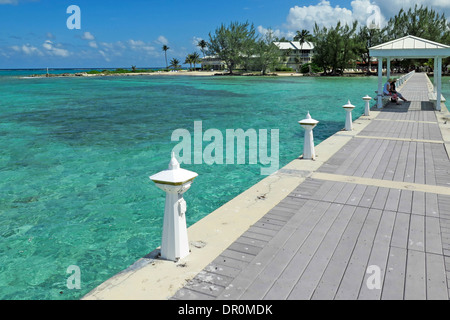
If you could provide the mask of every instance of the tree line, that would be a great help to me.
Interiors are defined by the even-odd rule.
[[[344,69],[354,67],[357,60],[361,63],[369,74],[371,60],[369,48],[376,45],[406,36],[411,35],[445,44],[450,45],[450,25],[444,14],[439,14],[434,10],[427,7],[415,5],[407,10],[401,9],[395,16],[390,19],[385,27],[379,28],[363,25],[359,25],[356,20],[350,25],[339,22],[333,27],[320,27],[316,24],[311,34],[308,30],[297,31],[292,40],[299,41],[301,46],[307,41],[315,44],[312,69],[327,75],[335,75],[342,74]],[[207,46],[207,53],[224,61],[230,74],[239,66],[246,70],[260,70],[264,75],[268,69],[273,70],[280,63],[281,53],[274,41],[290,41],[285,38],[276,38],[270,28],[265,35],[256,36],[254,25],[247,22],[243,23],[233,22],[227,26],[223,24],[213,32],[209,34],[209,42],[203,44]],[[400,67],[415,66],[421,65],[430,66],[431,62],[426,60],[406,60],[397,62]],[[444,66],[450,63],[450,57],[444,60]]]
[[[431,8],[416,5],[408,10],[401,9],[394,17],[390,18],[386,26],[382,28],[364,25],[360,25],[355,21],[349,25],[338,22],[332,27],[319,27],[316,23],[311,33],[307,30],[297,31],[292,40],[274,37],[274,33],[270,28],[264,35],[257,35],[254,25],[247,22],[242,23],[232,22],[228,25],[223,24],[214,31],[209,33],[209,41],[200,40],[197,45],[200,49],[204,57],[209,54],[224,62],[229,73],[233,74],[238,68],[248,71],[257,71],[263,74],[281,67],[283,59],[291,55],[291,50],[286,50],[284,57],[274,42],[293,41],[299,41],[302,50],[303,43],[310,42],[314,43],[314,53],[312,63],[307,65],[302,65],[300,58],[296,57],[296,62],[303,72],[320,72],[326,75],[341,75],[345,69],[355,67],[357,61],[365,68],[366,73],[371,74],[371,60],[369,48],[379,44],[410,35],[445,44],[450,45],[450,24],[443,13],[439,14]],[[396,65],[401,68],[407,68],[411,66],[424,66],[433,67],[433,61],[423,60],[408,60],[396,61],[391,65]],[[195,69],[197,64],[201,64],[201,56],[195,52],[187,55],[184,63]],[[167,52],[170,48],[165,44],[162,48],[165,53],[166,68],[181,68],[179,60],[175,58],[171,59],[170,66],[167,60]],[[450,63],[450,58],[443,60],[443,67]]]

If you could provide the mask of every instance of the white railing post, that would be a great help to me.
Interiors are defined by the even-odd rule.
[[[352,123],[352,110],[356,107],[349,102],[351,101],[348,101],[348,103],[342,107],[346,110],[345,132],[346,131],[351,131],[353,130]]]
[[[309,113],[309,111],[306,117],[306,118],[298,122],[305,130],[304,140],[304,144],[303,159],[315,159],[315,150],[314,145],[313,130],[319,122],[319,121],[312,119]]]
[[[362,98],[365,102],[365,107],[364,116],[369,116],[370,114],[370,102],[372,99],[370,96],[366,95],[366,96]]]
[[[156,186],[166,192],[165,210],[164,215],[163,230],[161,248],[161,258],[168,260],[177,261],[187,256],[190,252],[187,231],[185,214],[186,212],[186,203],[183,197],[183,193],[187,191],[198,174],[194,172],[180,168],[180,165],[172,152],[172,155],[168,170],[167,169],[149,177],[156,185]]]

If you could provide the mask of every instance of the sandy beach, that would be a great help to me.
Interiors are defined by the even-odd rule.
[[[172,71],[166,72],[162,71],[150,72],[140,72],[118,73],[106,73],[90,74],[86,72],[76,73],[50,74],[49,77],[89,77],[110,76],[180,76],[202,76],[206,77],[213,76],[227,75],[229,74],[218,71],[197,71],[179,70],[177,71]],[[290,72],[276,72],[265,75],[268,76],[292,76],[297,77],[304,75],[300,73]],[[48,77],[46,74],[36,74],[24,77],[25,78],[44,78]],[[245,73],[240,76],[259,76],[259,74],[251,73]],[[241,75],[239,74],[235,74],[236,76]]]

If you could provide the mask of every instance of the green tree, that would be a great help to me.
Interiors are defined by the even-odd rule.
[[[192,66],[193,60],[192,54],[188,54],[185,59],[185,62],[183,63],[188,64],[190,65],[190,70],[192,70]]]
[[[174,69],[174,70],[179,69],[181,68],[180,63],[180,61],[178,59],[174,58],[172,59],[171,59],[170,63],[170,67]]]
[[[196,68],[196,64],[201,63],[200,55],[196,52],[195,52],[191,54],[191,59],[194,66],[194,70]]]
[[[358,32],[355,36],[355,49],[357,54],[361,60],[362,63],[367,65],[367,71],[366,69],[367,74],[370,74],[370,68],[371,58],[369,48],[385,42],[386,38],[385,34],[386,32],[386,28],[383,29],[369,28],[366,26],[361,26]]]
[[[397,39],[409,35],[420,37],[428,40],[445,43],[446,41],[450,40],[449,31],[450,33],[450,24],[447,20],[443,12],[440,16],[437,12],[422,5],[419,8],[417,4],[413,8],[409,8],[407,12],[402,8],[397,15],[391,18],[388,22],[387,30],[386,30],[389,40]]]
[[[301,51],[303,49],[303,45],[305,42],[309,42],[313,41],[313,37],[308,30],[304,29],[300,30],[302,31],[297,31],[296,34],[293,39],[295,41],[299,41],[301,47]]]
[[[202,39],[203,40],[198,41],[198,42],[197,46],[199,47],[201,52],[202,52],[204,58],[205,56],[206,50],[208,46],[207,42],[206,41]]]
[[[167,52],[170,48],[166,45],[163,45],[162,49],[165,53],[166,69],[168,69],[167,56]]]
[[[341,22],[338,22],[336,26],[329,29],[325,27],[319,28],[316,23],[314,28],[315,48],[315,54],[312,61],[319,67],[324,70],[325,75],[329,70],[331,75],[341,74],[345,68],[349,66],[350,62],[356,58],[357,47],[354,36],[357,26],[356,20],[351,26],[347,25],[342,26]]]
[[[208,47],[211,54],[216,56],[226,64],[230,74],[233,74],[233,70],[244,61],[244,51],[248,48],[250,44],[255,42],[256,38],[254,25],[247,22],[243,23],[233,22],[228,26],[222,25],[215,30],[214,34],[209,33],[209,40]],[[248,57],[248,52],[246,52],[246,56]]]
[[[269,29],[264,36],[259,39],[256,45],[255,60],[255,66],[260,70],[264,76],[268,70],[274,70],[279,62],[280,55],[280,51],[278,47],[274,43],[275,38],[273,34],[273,31]]]

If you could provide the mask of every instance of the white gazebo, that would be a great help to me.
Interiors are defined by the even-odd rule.
[[[404,37],[369,48],[370,56],[378,58],[378,108],[382,108],[382,92],[383,88],[382,77],[382,67],[383,59],[387,59],[387,68],[386,76],[388,80],[390,77],[390,63],[391,59],[397,59],[402,58],[406,59],[429,58],[434,58],[434,85],[436,96],[436,107],[439,111],[441,107],[441,95],[442,61],[443,58],[450,56],[450,46],[409,35]]]

